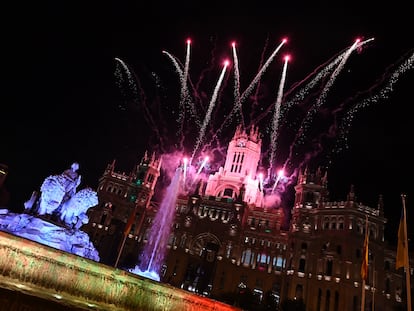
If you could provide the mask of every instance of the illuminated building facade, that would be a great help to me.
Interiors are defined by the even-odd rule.
[[[121,173],[115,172],[115,161],[108,165],[99,181],[98,190],[98,194],[99,204],[95,208],[91,208],[88,212],[90,219],[89,223],[81,229],[88,233],[94,245],[99,245],[98,247],[101,258],[100,262],[113,266],[117,265],[124,237],[125,226],[129,219],[131,225],[128,236],[134,236],[134,241],[140,232],[144,232],[150,224],[144,222],[148,220],[148,216],[150,205],[150,201],[154,193],[156,183],[160,174],[161,160],[155,157],[154,153],[151,157],[146,153],[140,162],[130,174]],[[125,244],[122,248],[124,254],[129,254],[129,258],[122,257],[123,262],[128,259],[133,263],[137,259],[139,250],[134,242],[129,239],[125,239]]]
[[[175,208],[175,220],[169,229],[168,253],[163,268],[160,272],[161,281],[183,289],[240,306],[244,294],[248,293],[254,303],[270,306],[275,310],[284,300],[303,301],[307,310],[360,310],[362,287],[360,272],[366,223],[369,231],[369,268],[365,296],[366,306],[378,306],[377,310],[395,310],[404,306],[403,279],[401,271],[395,271],[395,251],[389,248],[384,240],[384,229],[387,221],[384,217],[382,197],[375,209],[357,202],[352,186],[345,202],[329,202],[328,181],[326,173],[319,169],[313,172],[304,169],[298,174],[293,206],[272,206],[265,201],[272,196],[265,192],[256,176],[260,157],[261,140],[255,127],[248,133],[239,126],[229,145],[224,166],[208,178],[206,184],[200,182],[191,194],[178,196]],[[100,180],[98,191],[100,204],[89,210],[90,222],[82,229],[90,235],[104,263],[113,265],[119,256],[119,267],[131,267],[136,263],[143,246],[151,237],[147,234],[159,206],[150,201],[160,172],[161,160],[146,155],[131,175],[115,173],[113,164],[109,165]],[[128,230],[125,243],[122,243],[122,235],[131,214],[135,215],[134,225]]]

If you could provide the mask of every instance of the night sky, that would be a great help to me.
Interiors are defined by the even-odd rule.
[[[284,163],[292,146],[296,147],[291,170],[306,162],[309,167],[327,167],[331,200],[345,200],[351,185],[355,187],[357,201],[376,208],[380,193],[384,197],[385,215],[389,220],[387,239],[394,245],[401,208],[401,193],[407,194],[407,214],[413,215],[412,164],[413,134],[412,109],[413,64],[392,83],[392,89],[376,101],[366,101],[385,90],[393,74],[414,52],[412,20],[405,2],[361,7],[349,2],[341,2],[335,7],[314,3],[312,7],[296,2],[289,5],[280,5],[275,1],[240,4],[234,0],[226,4],[194,1],[190,4],[160,4],[155,1],[145,4],[130,2],[75,4],[77,2],[19,5],[7,12],[11,17],[2,40],[2,49],[7,55],[2,59],[3,89],[0,162],[9,165],[9,175],[6,185],[12,197],[11,208],[19,211],[33,190],[38,190],[45,176],[60,173],[75,161],[80,162],[81,186],[95,187],[107,164],[116,158],[118,170],[129,172],[145,151],[172,152],[175,148],[191,155],[199,130],[188,115],[184,122],[182,140],[177,136],[180,94],[180,81],[172,61],[161,51],[167,51],[184,65],[187,38],[192,40],[189,72],[199,104],[197,118],[203,119],[221,71],[224,57],[232,60],[231,42],[236,41],[239,64],[241,93],[245,90],[266,60],[284,37],[288,38],[260,80],[260,90],[255,88],[243,106],[246,125],[257,123],[263,136],[264,149],[268,149],[271,119],[282,72],[284,54],[290,54],[292,59],[288,64],[281,110],[286,112],[281,119],[275,159]],[[295,138],[304,117],[328,81],[330,74],[306,95],[303,101],[285,111],[284,106],[306,83],[309,76],[353,44],[357,37],[374,40],[353,52],[327,93],[326,99],[307,129],[304,144],[298,145]],[[212,147],[222,152],[234,131],[236,123],[223,120],[233,106],[234,70],[229,66],[206,133]],[[340,131],[339,125],[351,108],[357,108],[346,131]],[[116,57],[126,65],[133,83]],[[210,138],[225,123],[215,140]]]

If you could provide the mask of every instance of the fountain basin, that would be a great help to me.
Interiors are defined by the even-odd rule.
[[[139,276],[126,271],[107,266],[92,260],[56,249],[24,238],[0,231],[0,287],[9,290],[18,291],[22,294],[37,297],[75,309],[120,311],[127,310],[180,310],[184,311],[211,310],[240,310],[240,309],[208,298],[195,295],[186,291]]]

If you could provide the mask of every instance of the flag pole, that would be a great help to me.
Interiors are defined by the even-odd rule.
[[[114,265],[115,268],[117,268],[122,252],[124,248],[127,236],[124,232],[123,237],[123,239],[117,255],[116,261]]]
[[[406,195],[402,193],[401,198],[402,196],[402,201],[404,217],[403,219],[404,223],[404,242],[406,246],[404,250],[404,261],[407,265],[404,267],[406,279],[406,288],[407,306],[407,310],[412,310],[411,305],[411,291],[410,276],[410,272],[408,252],[408,242],[407,233],[406,210],[405,201]]]
[[[372,276],[373,274],[372,281],[372,308],[371,310],[375,311],[375,296],[376,288],[375,281],[376,283],[375,275],[376,271],[375,270],[375,256],[372,263]]]
[[[118,252],[117,257],[115,262],[114,267],[117,268],[119,261],[125,245],[127,237],[135,220],[137,206],[135,205],[133,212],[131,213],[127,222],[124,229],[123,234],[123,238],[120,246]]]
[[[369,252],[368,247],[368,217],[366,214],[365,227],[365,234],[363,252],[363,259],[361,267],[362,288],[361,303],[361,311],[365,310],[365,290],[366,280],[368,272],[368,262],[369,258],[368,256]]]
[[[364,278],[362,281],[362,291],[361,306],[361,311],[365,310],[365,286],[366,282]]]

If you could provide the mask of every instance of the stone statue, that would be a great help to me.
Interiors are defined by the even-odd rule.
[[[79,164],[74,162],[71,167],[60,174],[48,176],[43,182],[40,188],[40,194],[37,190],[32,193],[31,198],[24,203],[25,209],[25,213],[19,214],[11,212],[6,209],[0,209],[0,230],[4,231],[74,254],[97,261],[100,260],[98,251],[96,250],[87,233],[81,230],[82,225],[88,223],[89,219],[87,215],[87,210],[92,207],[98,205],[98,198],[97,193],[90,188],[87,188],[77,191],[81,178],[77,171],[79,168]]]
[[[79,185],[81,181],[81,175],[79,175],[77,171],[79,168],[79,164],[75,161],[71,166],[71,168],[64,171],[65,172],[61,175],[66,179],[62,181],[62,182],[65,188],[65,196],[62,201],[65,201],[71,197],[76,193],[76,190]]]
[[[66,201],[62,205],[60,212],[60,219],[66,224],[73,227],[73,228],[78,229],[84,224],[88,223],[89,219],[86,213],[89,208],[98,205],[98,200],[97,193],[89,188],[85,188],[76,193]]]
[[[40,197],[33,209],[33,203],[34,199],[32,198],[25,203],[25,209],[31,209],[36,215],[52,215],[68,226],[78,229],[89,220],[86,212],[89,208],[98,204],[97,194],[89,188],[77,192],[77,188],[81,181],[81,175],[78,174],[79,164],[75,161],[69,169],[65,170],[61,175],[52,175],[47,177],[42,184],[40,190]]]

